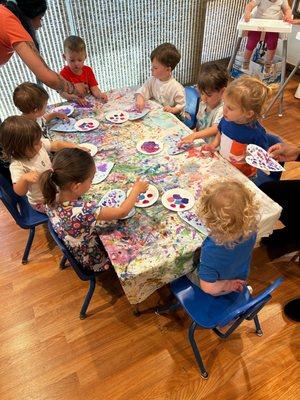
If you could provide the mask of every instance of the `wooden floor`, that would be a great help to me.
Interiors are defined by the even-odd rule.
[[[1,203],[0,210],[0,238],[1,242],[0,281],[1,310],[0,325],[0,400],[7,400],[103,400],[139,400],[182,399],[231,400],[242,399],[253,400],[266,399],[287,400],[300,398],[300,325],[287,320],[281,311],[288,300],[300,295],[300,266],[286,259],[270,262],[263,247],[256,249],[253,260],[250,281],[255,291],[259,291],[280,275],[285,276],[285,282],[275,293],[273,299],[259,315],[264,333],[262,337],[255,336],[252,322],[246,322],[228,339],[223,341],[209,331],[198,330],[197,339],[210,376],[207,381],[201,379],[187,338],[188,318],[182,311],[169,316],[157,316],[151,310],[135,318],[116,277],[112,274],[105,276],[98,285],[90,307],[91,315],[83,321],[77,317],[87,285],[78,280],[71,269],[61,271],[58,267],[60,253],[48,237],[44,228],[39,228],[33,245],[29,264],[22,266],[20,260],[28,233],[17,227]],[[292,81],[286,94],[284,118],[276,117],[274,107],[272,116],[263,122],[269,130],[292,142],[300,144],[300,101],[293,97],[298,81]],[[168,288],[163,288],[142,304],[143,310],[155,306],[158,301],[167,302],[169,294]],[[284,178],[300,178],[299,164],[290,163]]]

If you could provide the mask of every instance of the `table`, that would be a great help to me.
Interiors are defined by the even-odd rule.
[[[115,166],[105,181],[92,187],[85,197],[89,199],[100,199],[109,190],[113,188],[127,189],[134,182],[137,175],[145,177],[159,189],[160,199],[151,208],[136,208],[136,215],[126,220],[110,222],[98,232],[105,247],[130,304],[138,304],[159,288],[192,270],[192,254],[200,246],[205,237],[180,219],[176,213],[168,210],[162,205],[160,198],[164,191],[177,187],[187,188],[199,199],[203,183],[209,179],[225,177],[231,177],[243,182],[254,192],[261,205],[261,219],[259,227],[259,237],[268,236],[272,231],[281,211],[281,207],[270,199],[234,167],[218,155],[206,158],[202,155],[197,147],[176,156],[170,156],[165,149],[160,154],[149,156],[137,152],[136,143],[144,138],[155,138],[163,141],[164,136],[181,132],[189,134],[190,130],[172,114],[163,112],[160,106],[153,102],[149,102],[151,112],[141,120],[131,121],[118,125],[105,121],[105,113],[111,110],[120,109],[124,110],[134,104],[132,89],[128,88],[110,92],[108,104],[97,103],[94,109],[76,109],[72,117],[78,119],[84,117],[93,117],[99,120],[100,124],[97,130],[84,133],[80,132],[66,133],[53,132],[54,139],[80,143],[92,141],[99,149],[94,161],[115,161]]]

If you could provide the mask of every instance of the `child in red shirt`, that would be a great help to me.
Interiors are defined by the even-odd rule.
[[[74,83],[80,95],[69,94],[64,92],[60,93],[62,97],[70,101],[74,101],[83,106],[87,104],[87,101],[84,96],[90,92],[97,99],[107,102],[108,98],[106,93],[100,91],[99,87],[94,75],[92,68],[84,65],[87,56],[86,51],[86,47],[83,39],[77,36],[68,36],[64,42],[64,52],[63,57],[67,64],[60,72],[60,75],[64,77],[68,81]]]

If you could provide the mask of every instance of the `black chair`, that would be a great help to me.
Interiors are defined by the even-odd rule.
[[[103,272],[101,271],[97,272],[84,269],[82,265],[77,261],[54,230],[52,225],[49,220],[48,225],[49,231],[52,237],[58,246],[62,250],[63,256],[60,262],[60,268],[62,269],[66,268],[65,262],[68,260],[70,264],[79,278],[83,281],[89,281],[89,288],[80,311],[79,318],[84,320],[87,316],[86,312],[89,305],[92,297],[94,293],[96,281],[96,277]]]
[[[35,210],[30,205],[26,196],[19,196],[13,191],[12,183],[7,180],[4,176],[0,174],[0,198],[3,203],[18,225],[23,229],[29,229],[29,235],[25,249],[22,259],[22,264],[28,264],[28,258],[31,247],[35,234],[35,227],[48,221],[48,217],[46,215]]]

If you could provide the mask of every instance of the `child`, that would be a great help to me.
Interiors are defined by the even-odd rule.
[[[62,97],[70,101],[74,101],[83,106],[87,105],[87,101],[84,96],[89,92],[97,99],[107,102],[108,98],[106,93],[100,91],[99,87],[94,75],[92,68],[84,65],[87,56],[85,43],[82,38],[75,36],[68,36],[64,42],[64,52],[63,57],[67,64],[61,71],[60,75],[64,77],[67,81],[74,83],[77,89],[82,94],[79,96],[66,93],[67,92],[60,93]]]
[[[223,94],[228,82],[228,74],[226,70],[215,63],[206,63],[201,66],[197,87],[201,94],[201,99],[197,115],[197,122],[196,131],[182,139],[178,146],[188,143],[192,143],[195,139],[204,139],[208,144],[212,141],[218,132],[218,125],[223,115],[223,102],[222,100]]]
[[[125,217],[133,207],[139,195],[147,190],[148,184],[137,179],[130,193],[127,198],[120,206],[115,208],[109,207],[100,207],[97,201],[85,201],[80,197],[89,190],[95,173],[95,165],[92,157],[88,153],[78,149],[64,149],[55,154],[53,161],[52,168],[48,168],[41,176],[40,182],[41,188],[45,200],[48,215],[55,231],[72,253],[77,260],[87,269],[97,271],[108,268],[106,253],[97,233],[101,230],[101,221],[110,221]]]
[[[181,59],[181,55],[174,45],[168,43],[164,43],[155,48],[150,55],[152,66],[152,78],[148,79],[140,89],[135,93],[136,107],[139,111],[143,110],[146,101],[152,98],[165,107],[162,110],[175,114],[179,114],[183,112],[185,105],[185,94],[183,86],[172,77],[172,72]]]
[[[246,5],[244,18],[247,23],[251,17],[251,12],[256,6],[257,8],[253,18],[278,20],[282,19],[285,21],[289,21],[292,17],[292,12],[287,0],[252,0]],[[266,32],[265,39],[264,39],[267,45],[267,52],[264,73],[270,73],[271,68],[274,56],[276,51],[279,33],[275,32]],[[244,57],[243,68],[248,70],[251,56],[253,51],[260,39],[261,35],[261,31],[249,31]]]
[[[46,109],[49,96],[46,90],[41,86],[34,83],[29,82],[25,82],[16,87],[13,93],[13,100],[16,107],[21,111],[23,116],[31,120],[39,123],[42,128],[44,134],[47,138],[47,125],[52,119],[57,118],[64,120],[68,120],[68,117],[64,113],[54,112],[45,114]]]
[[[246,148],[248,144],[255,144],[267,150],[269,146],[268,136],[265,130],[258,120],[262,113],[264,107],[274,91],[276,86],[267,86],[256,78],[248,76],[242,76],[229,84],[225,90],[223,100],[224,100],[223,117],[218,126],[218,132],[212,143],[201,147],[203,151],[215,151],[220,144],[220,154],[248,177],[250,178],[256,175],[257,169],[247,164],[245,160],[246,152]]]
[[[0,131],[0,141],[6,161],[11,161],[10,168],[11,177],[15,193],[21,196],[27,195],[30,204],[38,211],[44,212],[43,198],[38,184],[38,180],[41,173],[51,167],[51,162],[48,153],[57,151],[63,148],[68,147],[73,148],[78,146],[71,143],[55,141],[52,142],[48,139],[41,139],[42,133],[40,126],[36,122],[21,116],[10,116],[1,124]]]
[[[255,244],[256,238],[258,219],[258,206],[254,199],[254,194],[241,183],[233,180],[225,180],[207,184],[203,189],[202,194],[197,207],[197,214],[209,231],[209,235],[204,241],[201,247],[200,258],[198,262],[198,274],[200,281],[200,286],[203,291],[214,296],[219,296],[234,291],[239,292],[243,291],[249,272],[252,253]]]

